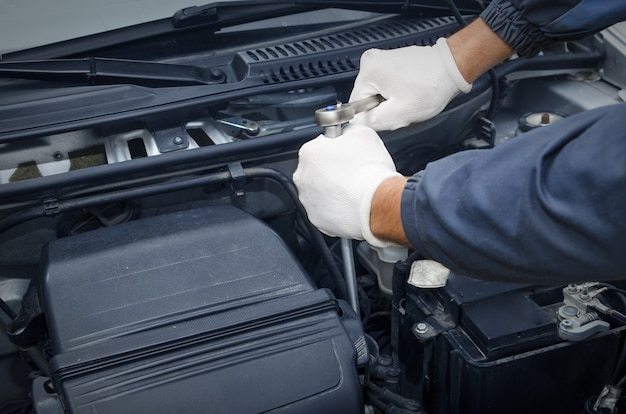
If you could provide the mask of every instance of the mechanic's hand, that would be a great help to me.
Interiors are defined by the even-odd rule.
[[[361,125],[348,125],[341,136],[334,138],[329,138],[322,135],[304,144],[299,152],[299,161],[293,179],[299,193],[299,197],[307,212],[310,221],[324,233],[330,236],[364,240],[375,247],[386,247],[392,244],[377,239],[370,230],[370,213],[372,198],[381,181],[393,176],[402,176],[396,171],[395,164],[383,143],[374,130]]]
[[[440,38],[434,46],[413,46],[390,50],[369,49],[361,57],[360,69],[350,98],[351,102],[378,94],[382,95],[386,100],[377,107],[369,111],[357,114],[352,122],[369,126],[377,131],[386,130],[393,130],[434,117],[442,111],[452,98],[461,92],[469,92],[472,85],[465,80],[456,65],[445,38]]]

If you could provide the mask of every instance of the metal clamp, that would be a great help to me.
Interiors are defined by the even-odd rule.
[[[610,324],[600,319],[598,314],[592,310],[607,314],[609,308],[599,300],[598,295],[607,289],[603,287],[599,287],[597,283],[570,284],[563,289],[564,305],[559,308],[558,315],[561,320],[558,327],[558,332],[561,339],[571,341],[578,341],[583,340],[599,332],[607,332],[610,328]]]

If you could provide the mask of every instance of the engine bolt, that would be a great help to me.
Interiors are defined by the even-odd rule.
[[[179,145],[183,143],[183,138],[179,136],[177,136],[173,139],[173,143],[177,145]]]
[[[575,306],[569,305],[567,305],[562,308],[562,313],[568,317],[573,317],[577,315],[578,314],[578,310]]]
[[[424,334],[428,332],[429,328],[427,324],[422,322],[415,324],[414,331],[418,334]]]

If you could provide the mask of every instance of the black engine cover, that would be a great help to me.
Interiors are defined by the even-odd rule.
[[[363,334],[349,307],[338,301],[328,291],[316,289],[278,236],[261,221],[234,207],[224,205],[148,218],[55,241],[49,245],[41,288],[53,353],[51,365],[55,387],[68,412],[129,413],[145,412],[158,413],[173,412],[251,413],[272,411],[299,412],[362,412],[363,406],[357,361],[367,361],[367,355],[357,354],[356,347],[363,343]]]

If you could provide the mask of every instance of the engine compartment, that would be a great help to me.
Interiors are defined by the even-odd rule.
[[[110,402],[125,399],[123,371],[144,375],[139,365],[159,366],[158,358],[172,357],[164,371],[145,374],[166,385],[168,376],[194,378],[195,384],[175,387],[153,409],[166,412],[195,406],[230,412],[316,412],[417,413],[616,412],[624,373],[624,322],[597,307],[624,312],[622,286],[599,283],[573,286],[538,286],[502,284],[453,275],[445,287],[431,290],[393,283],[394,264],[376,262],[365,244],[354,242],[359,309],[348,306],[340,242],[316,232],[305,217],[290,179],[300,144],[322,132],[312,117],[316,108],[347,100],[361,54],[366,48],[429,44],[459,28],[452,17],[414,18],[375,15],[367,19],[320,27],[305,25],[297,31],[225,33],[215,36],[214,51],[197,53],[207,46],[190,46],[187,56],[161,56],[161,61],[202,63],[226,82],[190,88],[69,87],[60,101],[53,85],[36,99],[23,94],[0,98],[0,295],[14,317],[0,313],[4,334],[0,335],[0,406],[5,412],[80,412],[94,407],[93,402],[79,405],[81,388]],[[421,124],[380,134],[402,174],[412,174],[434,160],[456,151],[485,150],[524,137],[522,133],[585,110],[622,101],[624,51],[621,25],[592,38],[557,46],[532,59],[515,58],[494,69],[495,82],[487,75],[476,82],[470,94],[456,98],[442,114]],[[299,277],[296,284],[313,296],[325,296],[323,312],[293,311],[301,320],[287,318],[285,308],[273,308],[300,340],[317,324],[332,324],[313,332],[324,340],[304,342],[316,351],[283,351],[276,333],[266,326],[243,331],[274,340],[266,353],[254,354],[254,341],[247,336],[229,362],[225,342],[198,339],[198,332],[212,332],[211,339],[234,332],[252,318],[249,314],[237,321],[238,299],[255,294],[258,286],[245,281],[248,270],[262,272],[266,296],[294,291],[283,275],[266,276],[286,266]],[[174,327],[188,299],[150,308],[144,320],[100,319],[90,321],[102,331],[64,335],[81,325],[102,298],[106,310],[139,307],[155,298],[140,297],[148,293],[177,292],[198,299],[196,313],[208,299],[196,281],[181,285],[157,269],[177,264],[179,273],[201,278],[222,267],[229,276],[221,282],[238,286],[216,298],[225,301],[224,325],[199,312],[190,319],[203,323],[188,326],[187,334],[153,333],[145,326],[130,334],[117,329],[159,319]],[[141,272],[157,278],[100,290],[124,257],[143,257]],[[198,343],[210,343],[214,362],[231,368],[207,368],[199,378],[191,375]],[[234,236],[247,252],[220,260],[176,262],[180,254],[203,257],[208,249],[232,250]],[[98,408],[103,412],[136,411],[163,391],[148,398],[139,393],[136,401]],[[141,54],[138,43],[99,51],[99,56],[121,58]],[[191,234],[206,229],[197,241],[185,234],[150,240],[164,228],[186,229]],[[256,241],[258,226],[266,226],[279,242]],[[180,358],[160,351],[163,345],[192,352]],[[23,82],[4,82],[0,86],[15,91]],[[111,351],[126,338],[134,345]],[[253,388],[247,399],[236,397]],[[50,273],[50,265],[64,268]]]

